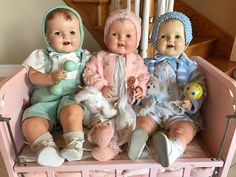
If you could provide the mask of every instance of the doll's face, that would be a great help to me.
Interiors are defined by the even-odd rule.
[[[69,20],[67,20],[62,16],[64,15],[59,14],[54,17],[54,18],[47,21],[46,26],[47,26],[46,33],[46,37],[48,41],[52,48],[58,52],[60,52],[67,53],[76,51],[80,46],[80,27],[79,22],[76,16],[72,16],[74,17]]]
[[[162,23],[160,26],[157,42],[157,49],[158,53],[163,55],[170,56],[178,56],[183,53],[186,48],[185,46],[185,42],[184,27],[182,23],[180,21],[176,20],[169,20],[167,21]]]
[[[122,55],[130,53],[136,50],[136,41],[137,43],[136,30],[135,26],[131,21],[124,19],[120,20],[117,20],[112,23],[109,28],[106,41],[106,45],[111,52],[116,53]]]

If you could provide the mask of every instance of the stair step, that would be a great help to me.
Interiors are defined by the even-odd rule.
[[[210,58],[208,57],[212,56],[214,47],[217,40],[212,38],[207,37],[203,37],[197,36],[195,37],[194,37],[192,42],[191,42],[189,46],[186,50],[185,52],[188,57],[195,56],[201,56],[203,58]],[[149,48],[148,52],[148,56],[150,57],[154,55],[154,51],[151,43],[149,40],[148,48]]]
[[[209,58],[209,56],[212,56],[213,52],[213,50],[215,46],[217,39],[207,37],[195,36],[189,46],[186,50],[186,52],[187,56],[191,57],[192,56],[200,56],[204,58]]]
[[[99,25],[93,27],[95,30],[102,31],[104,30],[104,26],[97,26]]]
[[[206,58],[206,59],[208,62],[212,64],[219,69],[227,74],[227,75],[232,76],[232,73],[235,68],[236,70],[236,62],[230,61],[228,61],[230,60],[222,57],[216,56],[212,56],[214,57]]]

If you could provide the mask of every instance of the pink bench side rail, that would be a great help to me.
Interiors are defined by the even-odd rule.
[[[31,87],[26,75],[26,69],[21,67],[18,71],[10,76],[1,81],[0,86],[0,101],[1,105],[0,110],[0,114],[4,117],[11,118],[10,125],[12,130],[13,136],[15,140],[18,152],[20,151],[22,147],[24,142],[20,127],[20,123],[22,112],[22,108],[27,100],[29,99],[29,94]],[[13,150],[13,145],[10,138],[6,124],[6,123],[0,121],[0,148],[9,176],[10,177],[15,176],[13,172],[13,167],[15,163],[15,158],[16,160],[15,154]]]
[[[203,71],[206,78],[207,85],[208,91],[208,95],[205,104],[203,108],[204,122],[204,126],[205,128],[201,136],[207,149],[213,157],[217,157],[223,136],[224,135],[227,122],[226,115],[235,115],[236,93],[236,81],[209,63],[201,57],[192,57],[201,67]],[[224,167],[220,169],[219,177],[226,177],[236,148],[236,133],[235,129],[236,125],[236,119],[233,119],[230,124],[229,129],[220,159],[225,160]]]
[[[49,168],[37,165],[36,163],[32,163],[28,164],[25,166],[17,166],[15,167],[15,171],[20,172],[40,172],[44,171],[48,173],[48,177],[55,177],[52,175],[53,176],[49,176],[55,172],[81,172],[83,177],[90,177],[90,171],[95,170],[115,170],[116,174],[117,177],[122,177],[123,175],[122,174],[123,170],[127,170],[148,169],[149,171],[149,175],[150,177],[154,177],[164,171],[164,168],[154,160],[139,160],[135,161],[125,160],[114,160],[105,162],[89,161],[84,161],[64,163],[63,165],[58,168]],[[192,168],[205,167],[222,167],[223,165],[223,161],[216,161],[215,159],[203,158],[186,158],[182,159],[178,159],[177,162],[171,167],[178,169],[185,168],[184,171],[184,177],[190,177],[191,170]]]

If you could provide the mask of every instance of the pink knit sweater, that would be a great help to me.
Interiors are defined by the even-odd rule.
[[[109,53],[105,51],[100,51],[93,55],[92,55],[90,59],[86,65],[83,75],[83,78],[86,86],[93,86],[100,90],[105,86],[114,86],[113,83],[113,77],[115,69],[116,61],[117,54]],[[136,80],[134,86],[139,86],[142,88],[144,96],[146,95],[146,84],[148,81],[150,76],[148,72],[148,69],[144,64],[143,60],[138,54],[134,53],[129,53],[122,58],[125,60],[126,68],[125,67],[126,72],[126,82],[129,77],[133,76]]]

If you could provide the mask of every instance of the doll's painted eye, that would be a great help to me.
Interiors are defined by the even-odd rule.
[[[161,35],[160,38],[162,39],[166,39],[166,36],[165,35]]]
[[[75,31],[71,31],[70,33],[71,35],[75,35],[77,33]]]
[[[117,34],[116,33],[112,33],[112,36],[117,36]]]
[[[54,35],[59,36],[62,34],[59,32],[55,32]]]
[[[177,39],[181,39],[181,36],[180,35],[176,35],[175,38]]]
[[[127,34],[126,36],[127,38],[131,38],[131,34]]]

